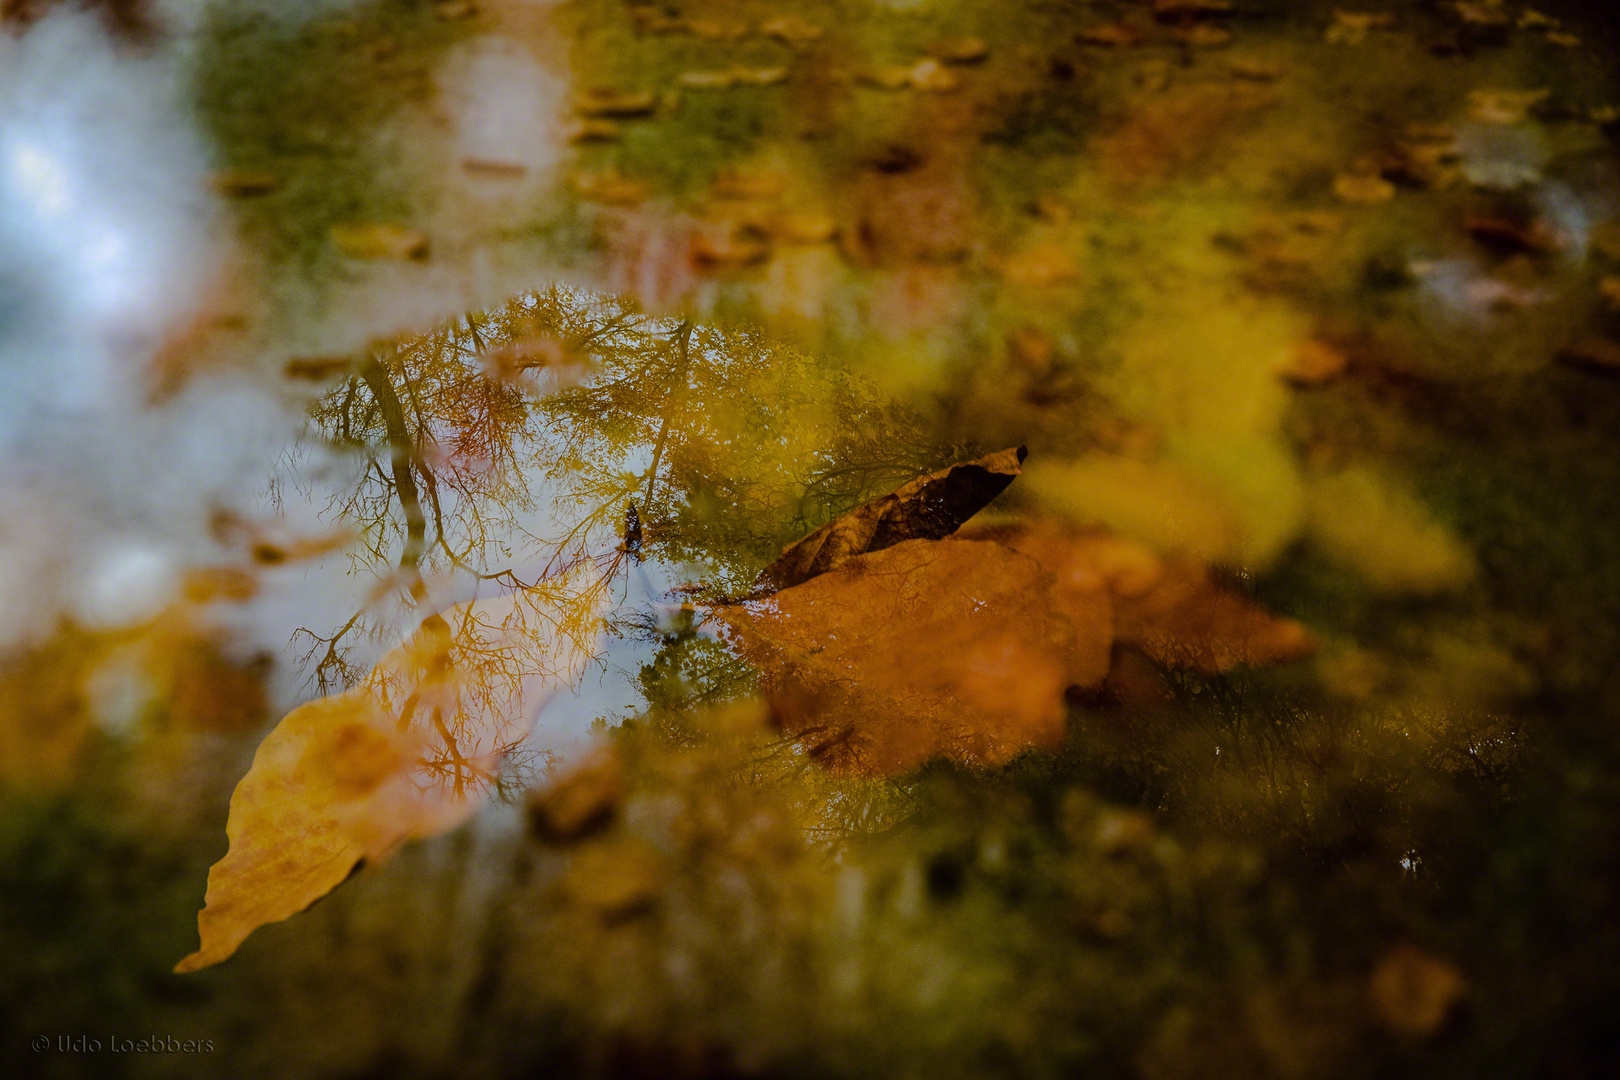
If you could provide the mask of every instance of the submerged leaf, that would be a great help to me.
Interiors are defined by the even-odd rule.
[[[1019,475],[1026,449],[1017,446],[919,478],[832,521],[792,545],[761,573],[761,581],[779,589],[794,586],[835,568],[854,557],[913,539],[939,539],[949,535],[996,497]]]
[[[1086,612],[1095,609],[1095,593],[1105,592],[1112,604],[1114,638],[1119,644],[1136,646],[1160,665],[1215,674],[1240,666],[1256,666],[1301,659],[1315,652],[1316,640],[1299,622],[1272,614],[1259,605],[1216,584],[1209,571],[1192,558],[1162,558],[1140,544],[1100,530],[1072,531],[1040,525],[983,531],[974,535],[990,537],[1037,560],[1056,577],[1056,597],[1065,610]]]
[[[1097,684],[1108,672],[1112,612],[1105,592],[1093,592],[1090,607],[1059,603],[1051,576],[1035,560],[998,544],[978,541],[910,539],[881,549],[847,557],[812,579],[760,601],[719,609],[718,616],[736,632],[744,652],[761,665],[784,726],[833,770],[890,776],[937,756],[983,764],[1002,763],[1030,746],[1050,746],[1062,739],[1065,716],[1064,692],[1069,686]]]

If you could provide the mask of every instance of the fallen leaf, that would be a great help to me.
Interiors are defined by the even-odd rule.
[[[988,55],[989,50],[984,42],[976,38],[966,37],[941,40],[928,47],[929,53],[943,62],[955,64],[973,64],[983,61]]]
[[[469,157],[462,160],[463,170],[471,174],[498,179],[519,179],[527,173],[527,166],[517,162],[475,157]]]
[[[681,73],[677,78],[677,84],[683,88],[697,90],[710,90],[727,89],[737,84],[736,75],[731,71],[689,71]]]
[[[1550,91],[1544,89],[1529,91],[1521,91],[1494,89],[1480,89],[1469,92],[1469,115],[1474,119],[1483,123],[1505,126],[1522,122],[1531,108],[1550,97]]]
[[[608,590],[585,569],[509,596],[463,604],[427,619],[407,641],[384,657],[361,684],[343,693],[311,702],[290,712],[260,744],[250,770],[233,792],[227,824],[229,852],[210,870],[205,908],[199,914],[200,949],[178,963],[176,972],[194,971],[229,958],[253,930],[299,912],[343,881],[359,861],[381,859],[400,843],[445,832],[467,820],[481,806],[503,756],[520,745],[541,702],[577,679],[598,632],[599,607]]]
[[[1318,642],[1298,621],[1274,615],[1257,604],[1214,583],[1208,570],[1191,558],[1167,559],[1153,585],[1135,597],[1115,594],[1115,632],[1118,642],[1137,646],[1162,665],[1216,675],[1240,666],[1258,666],[1301,660],[1315,653]]]
[[[746,230],[737,228],[727,223],[702,227],[694,231],[691,238],[689,253],[693,264],[699,269],[710,272],[728,270],[755,265],[767,259],[770,253],[769,245]]]
[[[1391,950],[1377,965],[1370,975],[1368,987],[1375,1014],[1383,1026],[1395,1033],[1413,1036],[1431,1035],[1442,1025],[1464,993],[1467,983],[1454,966],[1411,945],[1400,945]]]
[[[1232,37],[1231,33],[1224,29],[1199,23],[1189,26],[1178,28],[1174,35],[1177,41],[1194,48],[1216,48],[1230,44]]]
[[[907,89],[911,86],[911,69],[901,65],[884,65],[862,70],[857,77],[863,84],[886,90],[895,91]]]
[[[330,232],[333,242],[342,253],[349,258],[365,260],[411,260],[425,258],[429,250],[429,239],[422,233],[399,225],[358,223],[333,225]]]
[[[652,113],[658,105],[658,97],[651,92],[625,91],[609,88],[595,88],[581,93],[575,100],[574,110],[581,116],[597,118],[622,119],[646,116]]]
[[[195,567],[186,573],[182,582],[182,593],[190,603],[205,604],[220,601],[240,603],[251,599],[258,594],[259,586],[258,578],[246,570],[228,566]]]
[[[639,181],[624,177],[618,173],[607,172],[592,174],[582,174],[574,178],[573,185],[577,193],[586,200],[610,205],[623,206],[634,205],[646,199],[648,193],[645,185]]]
[[[549,784],[533,789],[528,800],[528,811],[531,830],[537,837],[550,842],[572,841],[597,830],[611,821],[623,798],[625,783],[623,762],[611,748],[603,748]]]
[[[341,549],[351,543],[356,536],[350,529],[337,529],[327,533],[310,536],[290,536],[278,531],[270,534],[254,534],[250,540],[250,554],[255,563],[270,566],[310,559]]]
[[[1557,229],[1542,220],[1526,220],[1510,216],[1477,212],[1471,212],[1465,217],[1464,228],[1476,241],[1500,254],[1509,255],[1524,252],[1536,254],[1547,254],[1558,250],[1564,246],[1564,239]]]
[[[1347,11],[1335,9],[1332,23],[1326,32],[1325,39],[1329,44],[1356,46],[1365,43],[1369,30],[1376,28],[1386,28],[1393,25],[1394,20],[1391,14]]]
[[[693,35],[706,40],[733,41],[747,36],[749,28],[745,23],[733,20],[715,19],[693,19],[685,26]]]
[[[1021,447],[1004,450],[970,462],[961,463],[913,481],[830,522],[785,549],[760,575],[760,582],[778,589],[792,587],[833,569],[855,557],[913,539],[939,539],[949,535],[1001,493],[1018,475],[1027,451]]]
[[[594,910],[607,920],[623,919],[646,909],[655,903],[669,876],[670,868],[667,859],[644,842],[627,839],[614,843],[586,847],[576,855],[562,884],[568,895],[576,903]]]
[[[786,81],[789,73],[787,67],[776,67],[750,68],[731,68],[731,75],[739,85],[766,87],[778,85]]]
[[[1066,714],[1065,689],[1095,684],[1106,677],[1112,617],[1106,592],[1094,591],[1090,609],[1058,604],[1052,576],[1033,559],[994,542],[914,539],[842,560],[834,568],[767,598],[716,609],[744,653],[759,664],[785,730],[803,740],[812,755],[833,771],[892,776],[939,755],[980,765],[1002,763],[1031,746],[1052,746],[1062,739]]]
[[[582,376],[587,366],[565,343],[555,337],[538,335],[519,338],[500,348],[482,354],[479,358],[485,377],[494,381],[511,384],[520,383],[526,373],[539,369],[559,373],[575,368]]]
[[[729,169],[721,172],[716,178],[711,189],[712,195],[718,199],[750,201],[774,198],[785,190],[787,179],[781,173],[768,170],[749,170]]]
[[[991,539],[1032,557],[1055,576],[1060,610],[1093,611],[1099,590],[1107,593],[1114,616],[1113,636],[1116,643],[1137,647],[1162,666],[1215,674],[1241,666],[1256,666],[1302,659],[1316,651],[1315,638],[1297,621],[1274,615],[1252,601],[1218,586],[1200,562],[1186,557],[1161,558],[1143,545],[1102,530],[1071,530],[1041,523],[972,532],[970,536]]]
[[[832,240],[838,229],[837,221],[828,214],[809,211],[783,213],[775,219],[771,232],[776,238],[787,243],[804,244],[819,244]]]
[[[1154,16],[1161,21],[1180,21],[1230,13],[1233,5],[1227,0],[1153,0],[1152,5]]]
[[[346,356],[294,357],[286,361],[282,370],[286,378],[313,381],[324,381],[347,372],[353,367],[353,358]]]
[[[1344,351],[1318,338],[1313,338],[1300,343],[1293,351],[1278,373],[1282,379],[1297,386],[1316,386],[1332,380],[1344,372],[1348,365],[1348,358]]]
[[[1389,201],[1396,193],[1395,186],[1376,173],[1370,174],[1351,173],[1338,175],[1334,182],[1334,193],[1342,201],[1354,204],[1374,204]]]
[[[1479,3],[1472,0],[1459,0],[1452,5],[1464,22],[1475,26],[1490,27],[1506,26],[1511,20],[1511,15],[1499,0],[1483,0]]]
[[[1286,68],[1278,62],[1250,58],[1234,59],[1228,66],[1228,70],[1235,78],[1264,83],[1276,81],[1286,73]]]
[[[281,182],[275,175],[265,172],[246,169],[226,169],[209,176],[209,186],[219,195],[236,198],[259,196],[273,192],[281,186]]]
[[[1604,374],[1620,374],[1620,345],[1606,338],[1587,337],[1565,346],[1556,352],[1557,359],[1570,366]]]
[[[1612,275],[1607,275],[1599,282],[1599,293],[1608,304],[1611,310],[1620,310],[1620,276]]]
[[[584,118],[567,127],[567,136],[570,142],[577,144],[614,142],[621,137],[621,126],[614,121],[596,118]]]
[[[1039,289],[1072,282],[1079,275],[1079,269],[1073,257],[1067,249],[1054,245],[1047,245],[1033,248],[1000,261],[999,268],[1002,275],[1007,281],[1022,288]]]
[[[960,77],[943,66],[938,59],[925,59],[912,66],[908,71],[907,80],[911,87],[920,91],[938,93],[946,93],[954,91],[960,87],[961,83]]]
[[[789,44],[806,44],[817,40],[823,36],[822,28],[797,17],[789,16],[767,21],[760,26],[760,32],[766,36],[775,38]]]
[[[1081,29],[1076,36],[1081,43],[1108,47],[1121,47],[1136,44],[1142,37],[1141,32],[1126,23],[1116,23]]]

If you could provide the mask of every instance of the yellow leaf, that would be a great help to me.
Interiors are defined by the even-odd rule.
[[[414,230],[391,224],[358,223],[334,225],[331,230],[332,240],[341,252],[350,258],[371,260],[382,259],[406,260],[423,258],[428,254],[429,242],[425,235]]]
[[[556,578],[511,595],[468,603],[428,618],[407,641],[384,657],[361,684],[342,694],[308,703],[290,712],[260,745],[251,767],[233,794],[226,828],[230,850],[210,871],[205,908],[199,913],[200,949],[179,962],[176,972],[191,972],[224,960],[258,927],[294,915],[341,883],[361,859],[380,860],[401,842],[433,836],[462,824],[480,807],[504,755],[520,746],[542,701],[577,678],[596,639],[607,583],[586,569]]]

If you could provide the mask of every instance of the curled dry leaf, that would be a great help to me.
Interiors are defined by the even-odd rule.
[[[994,542],[912,539],[844,559],[809,580],[764,599],[717,610],[745,653],[760,665],[786,731],[805,741],[813,755],[834,771],[882,775],[896,774],[939,755],[983,765],[999,763],[1032,746],[1054,746],[1064,734],[1066,688],[1098,683],[1107,673],[1112,618],[1106,593],[1094,591],[1088,610],[1057,600],[1052,576],[1033,559]]]
[[[410,639],[384,657],[362,683],[347,692],[308,703],[290,712],[262,742],[249,771],[233,792],[227,823],[229,852],[210,870],[205,908],[199,913],[200,949],[179,962],[175,971],[190,972],[226,960],[254,929],[298,913],[342,882],[360,860],[382,858],[401,842],[436,835],[462,824],[479,808],[504,756],[520,747],[542,702],[577,678],[597,636],[605,583],[578,571],[506,597],[467,603],[426,619]]]
[[[826,524],[786,549],[761,575],[761,582],[778,589],[791,587],[832,569],[854,557],[912,539],[940,539],[953,533],[966,521],[1002,492],[1020,473],[1026,450],[1017,446],[919,478]]]

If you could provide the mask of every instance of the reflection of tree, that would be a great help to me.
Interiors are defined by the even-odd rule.
[[[668,559],[695,561],[714,569],[722,586],[742,580],[781,544],[871,493],[937,460],[941,453],[918,437],[915,420],[900,408],[882,406],[858,379],[756,334],[643,315],[623,300],[584,295],[556,287],[445,323],[430,334],[375,346],[312,410],[312,435],[332,446],[359,454],[365,469],[325,509],[364,537],[356,559],[380,578],[380,591],[401,590],[415,604],[426,596],[423,574],[445,571],[473,575],[511,591],[624,541]],[[363,611],[330,636],[300,630],[314,678],[323,690],[356,681],[346,642],[356,633],[375,632]]]
[[[529,772],[544,753],[525,746],[534,711],[553,692],[576,681],[594,651],[621,555],[601,560],[587,560],[539,582],[428,616],[404,645],[388,654],[347,696],[357,704],[356,715],[362,717],[395,752],[372,754],[380,759],[404,756],[403,772],[415,790],[457,801],[498,788],[516,772]]]

